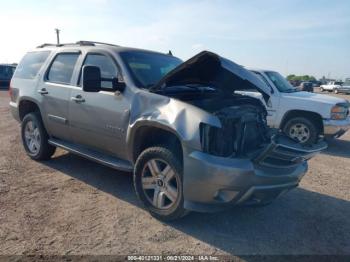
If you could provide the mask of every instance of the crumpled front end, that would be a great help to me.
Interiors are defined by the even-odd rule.
[[[254,75],[240,66],[228,60],[209,52],[204,52],[195,56],[172,71],[166,76],[148,92],[141,91],[135,95],[130,112],[130,127],[128,131],[128,141],[132,143],[139,127],[147,125],[167,130],[176,135],[182,147],[184,204],[186,209],[201,211],[214,211],[230,206],[251,203],[263,204],[271,201],[283,193],[298,185],[307,170],[307,160],[325,148],[326,144],[320,143],[311,147],[303,147],[296,142],[268,128],[266,121],[267,110],[259,99],[236,93],[237,90],[255,88],[262,94],[264,98],[268,98],[269,88]],[[127,148],[133,148],[132,144]]]
[[[271,143],[267,145],[253,157],[228,157],[216,156],[198,151],[193,151],[187,147],[185,151],[187,156],[184,160],[184,173],[189,175],[184,176],[184,185],[185,207],[190,210],[203,211],[207,212],[216,211],[236,205],[265,204],[269,203],[276,198],[294,188],[297,187],[300,181],[307,171],[308,167],[306,160],[309,159],[322,150],[326,148],[326,143],[321,143],[308,148],[304,148],[288,138],[283,136],[277,136],[273,138]]]
[[[203,211],[216,211],[233,205],[252,204],[267,204],[282,194],[297,186],[307,171],[307,161],[328,146],[325,142],[320,142],[316,145],[304,146],[283,134],[268,128],[266,121],[266,111],[257,101],[253,99],[243,100],[237,99],[234,106],[224,107],[211,113],[220,120],[221,127],[213,126],[202,123],[200,128],[201,144],[201,151],[193,150],[188,146],[184,151],[184,187],[185,207],[190,210]]]

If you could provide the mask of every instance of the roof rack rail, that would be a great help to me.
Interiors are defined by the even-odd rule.
[[[42,48],[51,46],[54,47],[58,47],[72,45],[76,45],[75,43],[71,43],[57,44],[45,43],[36,47],[38,48]]]
[[[109,43],[102,42],[92,41],[81,40],[81,41],[76,42],[76,44],[83,45],[105,45],[119,47],[119,45],[117,45]]]
[[[37,48],[52,47],[72,46],[77,46],[75,45],[84,46],[90,46],[101,45],[105,45],[119,47],[119,45],[116,45],[108,43],[92,41],[88,41],[82,40],[75,43],[71,43],[57,44],[45,43],[41,45],[37,46]]]
[[[36,47],[38,48],[42,48],[48,46],[58,46],[55,44],[45,43]]]

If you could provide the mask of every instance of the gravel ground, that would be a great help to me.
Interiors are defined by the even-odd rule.
[[[142,208],[135,195],[130,174],[119,172],[84,159],[61,150],[57,151],[52,160],[45,162],[36,162],[29,159],[24,153],[19,134],[19,125],[10,115],[8,108],[8,96],[6,91],[0,91],[0,248],[0,254],[44,254],[48,255],[81,254],[107,255],[152,254],[204,254],[225,255],[229,254],[237,256],[260,254],[350,254],[350,132],[340,139],[330,141],[328,150],[309,161],[309,171],[298,188],[283,196],[272,204],[262,208],[235,208],[225,212],[210,214],[192,213],[180,221],[165,224],[154,219]]]

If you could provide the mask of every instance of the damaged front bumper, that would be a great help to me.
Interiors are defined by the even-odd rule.
[[[185,208],[190,210],[208,212],[218,211],[235,205],[248,204],[261,204],[268,203],[282,194],[297,186],[307,171],[308,167],[306,160],[327,147],[325,143],[320,143],[309,148],[303,148],[299,145],[295,143],[291,143],[288,139],[276,139],[257,157],[253,160],[246,158],[228,158],[215,156],[198,151],[194,151],[190,152],[185,149],[188,153],[184,160],[184,188]],[[285,161],[291,162],[287,166]]]
[[[335,120],[327,119],[323,120],[324,130],[324,134],[325,136],[336,137],[336,138],[341,136],[345,133],[350,129],[350,117],[345,118],[347,119],[341,120]]]

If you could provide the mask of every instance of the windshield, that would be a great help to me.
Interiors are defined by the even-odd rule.
[[[270,72],[265,72],[265,73],[268,77],[274,84],[280,92],[294,92],[298,90],[292,86],[284,77],[277,72],[273,72],[269,71]]]
[[[183,62],[180,59],[172,56],[149,52],[137,52],[133,51],[131,52],[124,52],[120,54],[130,73],[136,84],[137,85],[144,88],[149,88],[160,81],[166,74]]]

